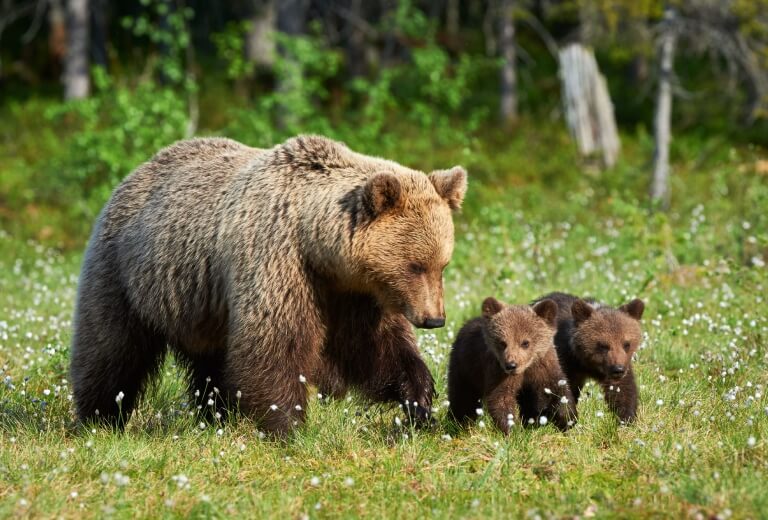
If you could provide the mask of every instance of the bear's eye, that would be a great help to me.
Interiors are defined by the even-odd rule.
[[[527,349],[529,346],[530,345],[529,340],[524,340],[521,342],[521,346],[523,349]]]
[[[628,351],[630,349],[631,343],[629,341],[625,341],[623,344],[623,347],[625,351]]]
[[[503,350],[507,348],[507,344],[506,341],[499,341],[499,347],[502,351]]]
[[[605,343],[599,342],[597,345],[597,349],[602,352],[607,352],[610,350],[610,346],[609,345]]]
[[[427,267],[422,264],[417,262],[411,262],[408,267],[410,271],[414,274],[418,274],[418,275],[426,273],[427,269],[425,268]]]

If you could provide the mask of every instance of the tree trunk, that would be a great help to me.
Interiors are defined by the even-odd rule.
[[[500,117],[504,124],[513,125],[517,121],[518,115],[517,81],[515,63],[516,59],[514,15],[515,0],[501,0],[500,7],[500,35],[499,44],[502,60],[500,88],[501,92]]]
[[[670,126],[672,107],[672,87],[671,82],[674,66],[674,58],[676,35],[673,31],[671,25],[675,15],[673,9],[667,9],[664,15],[666,28],[663,30],[660,61],[660,78],[655,120],[655,142],[654,169],[650,195],[652,200],[661,204],[662,209],[668,209],[670,201],[669,178],[669,146],[671,139],[671,131]]]
[[[89,58],[88,54],[89,42],[89,7],[88,0],[67,0],[67,50],[65,60],[64,80],[65,88],[65,100],[87,98],[90,89],[89,72]]]
[[[274,65],[275,45],[274,35],[275,29],[275,4],[274,0],[252,0],[252,9],[251,26],[246,36],[246,58],[260,67],[270,68]]]

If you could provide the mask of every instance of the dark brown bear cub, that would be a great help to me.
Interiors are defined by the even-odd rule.
[[[511,425],[521,417],[518,413],[517,395],[529,370],[547,371],[540,367],[542,361],[547,358],[554,363],[560,378],[563,377],[554,354],[553,341],[558,307],[554,301],[543,300],[532,306],[506,305],[489,296],[482,304],[482,316],[468,321],[459,332],[451,352],[448,375],[448,389],[451,413],[458,422],[465,422],[476,418],[482,401],[485,405],[494,422],[504,433],[508,433]],[[567,414],[557,414],[556,422],[564,428],[568,420]],[[556,402],[554,408],[560,408]]]
[[[555,343],[560,363],[567,377],[569,385],[577,402],[581,391],[587,379],[595,379],[602,387],[608,407],[624,423],[632,422],[637,417],[638,391],[632,368],[632,358],[642,340],[640,321],[644,310],[644,304],[640,299],[635,299],[617,309],[600,304],[592,300],[585,300],[565,293],[552,293],[542,297],[540,301],[555,301],[558,306],[557,333],[555,337]]]

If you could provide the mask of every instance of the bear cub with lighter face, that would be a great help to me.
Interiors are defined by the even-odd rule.
[[[586,379],[595,379],[603,390],[608,407],[622,421],[626,423],[634,421],[637,415],[638,391],[632,368],[632,358],[642,342],[642,331],[640,323],[645,304],[639,299],[635,299],[617,309],[565,293],[551,293],[542,297],[540,301],[554,301],[558,303],[557,331],[555,343],[559,359],[577,403]]]
[[[542,300],[532,306],[522,305],[506,305],[489,296],[482,304],[482,316],[468,321],[459,332],[453,346],[450,358],[448,376],[448,389],[451,413],[456,420],[460,422],[476,419],[482,400],[494,422],[504,433],[508,433],[511,425],[520,418],[518,411],[517,395],[524,383],[524,378],[529,370],[548,371],[542,368],[542,363],[554,362],[553,370],[562,378],[554,351],[553,340],[557,315],[557,304],[551,300]],[[563,425],[568,420],[563,415]]]

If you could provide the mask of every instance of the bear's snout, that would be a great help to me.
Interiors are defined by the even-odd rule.
[[[445,317],[440,317],[438,318],[426,318],[422,324],[420,328],[430,329],[443,327],[445,324]]]

